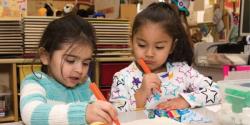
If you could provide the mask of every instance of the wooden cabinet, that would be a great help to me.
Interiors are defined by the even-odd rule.
[[[17,83],[16,68],[16,64],[10,63],[4,63],[0,62],[0,75],[1,83],[2,87],[5,86],[7,90],[10,94],[9,97],[5,97],[10,101],[4,102],[6,103],[5,105],[9,108],[5,108],[7,109],[5,112],[4,116],[1,116],[0,118],[0,122],[11,121],[17,121],[18,119],[18,107],[17,90],[17,86],[16,81]],[[9,96],[7,95],[2,95],[5,96]]]
[[[17,121],[19,120],[19,110],[18,112],[19,106],[19,92],[18,69],[18,65],[23,64],[31,63],[32,61],[32,59],[0,59],[0,85],[5,86],[8,90],[10,94],[10,96],[9,100],[6,105],[8,106],[5,116],[0,117],[0,122],[4,122]]]

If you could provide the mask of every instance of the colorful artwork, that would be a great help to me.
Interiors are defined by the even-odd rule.
[[[19,17],[23,14],[25,14],[27,8],[26,5],[26,0],[0,0],[0,17]]]
[[[225,0],[224,3],[224,5],[225,9],[229,11],[230,12],[234,12],[239,13],[240,1],[241,0]]]

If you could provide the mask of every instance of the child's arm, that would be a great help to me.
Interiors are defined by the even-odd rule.
[[[217,104],[220,103],[221,99],[221,95],[220,93],[219,86],[209,78],[199,73],[198,71],[187,65],[186,64],[183,68],[183,70],[187,70],[186,77],[187,82],[188,84],[188,88],[186,88],[186,92],[180,93],[180,94],[189,104],[191,108],[197,107],[201,107],[207,105]]]
[[[142,91],[142,95],[146,94],[146,96],[143,100],[142,97],[136,100],[137,97],[135,97],[136,95],[141,93],[135,93],[141,91],[137,88],[144,88],[143,85],[141,87],[141,75],[137,76],[136,77],[136,73],[132,72],[130,72],[126,69],[127,70],[123,70],[114,74],[113,79],[113,84],[112,84],[110,100],[109,100],[119,111],[123,112],[136,110],[137,108],[137,101],[142,101],[142,108],[145,104],[146,98],[147,97],[152,94],[151,88],[147,89],[147,92],[143,91],[145,89],[141,89]],[[154,82],[158,80],[153,81],[150,81],[154,79],[151,79],[149,76],[148,79],[148,85],[150,86],[152,85],[156,87],[154,88],[160,88],[160,83],[159,86],[157,83],[159,83],[161,82],[159,80],[156,84],[155,86]],[[145,75],[154,76],[154,74],[153,74],[147,74]]]
[[[114,74],[113,79],[109,101],[115,106],[118,111],[122,112],[131,111],[135,109],[136,107],[135,103],[130,103],[133,102],[136,100],[128,93],[130,93],[129,89],[126,88],[128,88],[126,83],[125,82],[126,79],[125,78],[124,74],[120,72],[118,72]]]
[[[184,71],[185,81],[185,86],[187,86],[184,91],[180,93],[180,97],[168,100],[168,101],[161,103],[157,106],[160,108],[173,109],[179,109],[191,107],[191,108],[200,107],[207,105],[217,104],[220,103],[221,99],[221,97],[218,85],[212,81],[212,80],[207,77],[204,76],[197,71],[191,67],[187,65],[185,65],[181,67],[181,70]]]
[[[188,102],[182,97],[176,97],[178,98],[174,98],[161,103],[157,105],[157,108],[162,109],[168,110],[181,109],[189,108],[190,106]]]
[[[22,119],[25,124],[31,124],[35,125],[40,124],[51,124],[55,125],[58,124],[63,124],[65,125],[72,124],[76,125],[81,124],[85,125],[86,124],[98,121],[105,123],[112,123],[110,116],[111,117],[116,117],[117,113],[111,104],[106,102],[101,101],[97,101],[90,104],[87,98],[85,103],[78,101],[71,103],[67,102],[53,101],[48,99],[47,96],[55,96],[51,98],[58,98],[58,96],[61,96],[61,98],[68,98],[64,95],[49,95],[46,93],[46,89],[34,80],[27,80],[22,83],[21,91],[20,106]],[[90,91],[82,87],[83,88],[77,88],[86,93],[85,97],[91,95]],[[67,90],[64,91],[67,93]],[[80,94],[83,92],[79,93]]]
[[[25,124],[37,125],[42,124],[66,124],[64,125],[71,124],[87,124],[85,119],[86,113],[86,109],[88,104],[87,100],[86,102],[72,103],[66,104],[66,102],[64,103],[56,101],[52,102],[46,98],[47,94],[45,89],[39,84],[34,80],[30,80],[22,83],[21,91],[20,104],[20,108],[22,119]],[[47,102],[50,101],[50,104]]]
[[[134,95],[136,100],[136,104],[137,108],[144,108],[146,104],[147,98],[151,96],[151,95],[155,93],[160,92],[160,90],[161,82],[159,78],[156,74],[152,73],[148,73],[150,74],[145,74],[143,75],[142,84],[140,88],[136,91],[135,95]]]

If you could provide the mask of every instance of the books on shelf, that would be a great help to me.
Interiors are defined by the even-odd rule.
[[[90,22],[93,26],[95,28],[97,39],[97,56],[101,56],[130,55],[130,50],[128,44],[129,40],[130,30],[131,29],[130,24],[128,20],[120,19],[104,19],[86,18],[86,20]],[[39,42],[44,30],[48,24],[52,21],[58,17],[48,17],[30,16],[26,16],[28,17],[24,17],[23,21],[24,25],[24,53],[36,53]]]

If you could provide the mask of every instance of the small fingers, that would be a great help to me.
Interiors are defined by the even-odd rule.
[[[111,124],[112,123],[112,119],[111,118],[105,111],[101,110],[99,112],[98,110],[98,115],[100,119],[100,122],[102,122],[106,124]]]
[[[114,107],[109,103],[108,102],[104,102],[105,104],[101,106],[104,111],[112,118],[110,119],[117,119],[117,116],[118,114]]]

